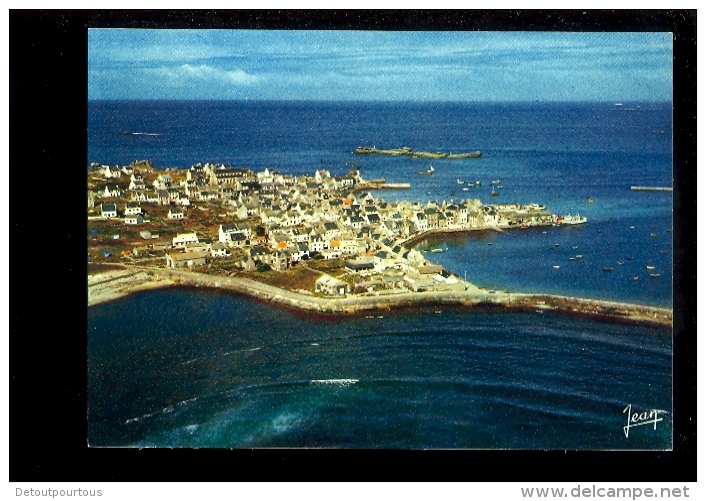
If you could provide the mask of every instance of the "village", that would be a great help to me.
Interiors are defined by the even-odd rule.
[[[156,170],[149,161],[138,161],[123,167],[91,164],[88,174],[88,251],[89,273],[128,266],[186,269],[211,275],[241,276],[295,292],[326,297],[353,295],[380,295],[430,291],[463,291],[471,285],[464,279],[436,264],[412,245],[424,237],[438,233],[477,230],[498,230],[575,223],[570,218],[553,215],[540,204],[521,205],[516,203],[485,205],[478,200],[430,202],[423,204],[407,201],[387,202],[371,193],[377,185],[362,178],[359,171],[354,169],[344,176],[332,176],[328,170],[318,170],[311,176],[286,175],[267,169],[261,172],[207,163],[186,169]]]

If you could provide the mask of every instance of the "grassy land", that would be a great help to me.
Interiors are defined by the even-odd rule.
[[[125,266],[119,264],[97,263],[90,263],[88,266],[88,275],[93,275],[103,273],[108,271],[119,270],[125,269]]]
[[[246,275],[250,278],[274,286],[292,290],[304,289],[303,290],[313,291],[315,286],[315,281],[322,275],[308,268],[298,267],[281,272],[272,271],[260,273],[251,273]]]

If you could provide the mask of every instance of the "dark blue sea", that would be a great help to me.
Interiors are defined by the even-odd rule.
[[[231,295],[192,290],[146,292],[88,309],[89,442],[94,445],[192,447],[514,448],[549,449],[671,449],[671,330],[606,322],[540,313],[472,312],[460,310],[391,312],[382,318],[315,318]],[[671,103],[509,104],[197,102],[89,102],[88,161],[121,165],[147,158],[159,168],[184,168],[205,161],[304,175],[321,168],[343,175],[354,165],[364,177],[411,183],[411,189],[373,193],[383,198],[425,201],[477,198],[486,203],[543,203],[553,213],[588,216],[583,226],[455,235],[418,243],[419,250],[445,249],[426,256],[482,287],[512,291],[545,292],[672,307],[672,193],[630,191],[631,185],[672,186]],[[408,147],[419,150],[458,152],[482,150],[481,159],[434,161],[434,176],[418,175],[430,165],[429,160],[352,154],[357,146]],[[624,431],[628,403],[635,409],[660,409],[661,422]],[[482,187],[462,191],[457,179],[482,182]],[[490,198],[491,180],[501,180],[500,196]],[[159,135],[123,135],[122,130]]]

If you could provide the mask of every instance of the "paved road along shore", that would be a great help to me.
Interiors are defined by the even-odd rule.
[[[409,307],[428,307],[444,305],[474,308],[494,307],[515,310],[546,312],[554,311],[568,314],[633,322],[641,322],[672,326],[673,314],[671,309],[598,300],[553,295],[497,292],[492,293],[471,286],[465,291],[412,292],[374,296],[350,296],[343,298],[327,298],[295,292],[264,284],[248,278],[216,276],[193,272],[135,266],[127,269],[89,277],[88,290],[88,307],[144,290],[177,286],[201,287],[231,291],[288,307],[326,314],[351,314]]]

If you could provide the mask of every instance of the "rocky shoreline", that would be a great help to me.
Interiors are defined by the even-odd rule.
[[[120,298],[139,291],[179,286],[198,287],[227,291],[242,294],[290,308],[322,314],[350,315],[396,309],[448,306],[475,309],[496,308],[519,311],[549,312],[633,323],[644,323],[672,327],[673,313],[670,309],[616,302],[543,294],[510,293],[499,291],[493,293],[470,285],[467,291],[412,292],[338,298],[324,298],[283,289],[258,282],[247,278],[215,276],[187,271],[177,271],[168,269],[131,267],[125,270],[90,276],[88,286],[88,307]]]

